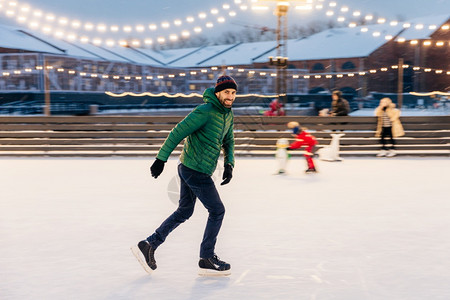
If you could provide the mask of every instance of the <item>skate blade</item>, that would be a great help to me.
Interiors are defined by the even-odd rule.
[[[141,265],[148,274],[151,274],[153,270],[146,264],[145,259],[142,254],[140,250],[137,246],[133,246],[129,249],[131,249],[131,251]]]
[[[222,277],[231,275],[231,268],[230,270],[222,271],[215,271],[217,270],[199,268],[198,274],[199,276],[210,277]]]
[[[277,175],[281,176],[279,175],[284,176],[288,174],[286,172],[282,172],[280,173],[279,171],[278,173],[274,173],[271,175]]]

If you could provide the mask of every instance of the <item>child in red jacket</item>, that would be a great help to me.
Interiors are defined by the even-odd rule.
[[[288,122],[288,128],[292,129],[296,139],[286,150],[292,150],[297,149],[303,146],[306,146],[304,155],[307,161],[308,169],[304,172],[309,173],[313,173],[317,172],[312,158],[314,154],[314,148],[317,142],[314,136],[307,132],[303,130],[298,122]]]

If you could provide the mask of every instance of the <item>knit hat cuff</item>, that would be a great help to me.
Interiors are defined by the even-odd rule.
[[[237,85],[235,81],[232,77],[228,76],[222,76],[218,78],[215,87],[215,93],[219,92],[223,90],[231,88],[231,89],[235,89],[237,92]]]

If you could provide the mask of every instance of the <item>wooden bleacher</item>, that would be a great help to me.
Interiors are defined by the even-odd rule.
[[[176,116],[60,116],[49,117],[39,116],[25,117],[7,116],[0,118],[0,156],[155,156],[170,130],[184,117]],[[345,133],[341,140],[340,147],[341,156],[374,156],[380,148],[379,139],[374,137],[376,122],[376,117],[301,117],[297,116],[275,117],[253,116],[235,116],[235,155],[262,156],[274,156],[276,140],[280,138],[293,138],[286,125],[290,121],[296,121],[316,136],[319,142],[319,148],[329,144],[331,139],[330,134],[336,131]],[[423,156],[428,155],[450,156],[450,116],[428,116],[426,117],[400,117],[407,135],[397,139],[397,155]],[[180,144],[173,154],[181,152]]]

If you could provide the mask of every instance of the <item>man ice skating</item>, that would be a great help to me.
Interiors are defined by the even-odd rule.
[[[314,154],[314,148],[317,142],[314,136],[305,131],[301,128],[299,123],[294,121],[288,123],[288,128],[292,129],[296,139],[286,150],[292,150],[297,149],[303,146],[306,146],[304,155],[307,161],[308,169],[304,172],[309,173],[315,173],[317,172],[312,158]]]
[[[150,168],[152,176],[156,179],[162,172],[165,164],[173,150],[182,140],[186,138],[178,167],[178,172],[180,179],[180,198],[177,210],[165,220],[155,232],[146,239],[138,243],[138,247],[145,258],[145,262],[152,270],[156,270],[155,250],[161,245],[172,230],[192,216],[197,197],[209,212],[207,223],[200,249],[199,275],[229,275],[231,267],[229,263],[220,260],[214,252],[217,237],[224,217],[225,209],[211,176],[216,168],[222,147],[224,151],[224,168],[222,185],[230,182],[234,165],[234,150],[233,115],[231,108],[236,96],[237,84],[232,77],[223,75],[218,78],[215,87],[206,89],[203,95],[204,104],[198,106],[173,128],[158,153],[155,161]]]

